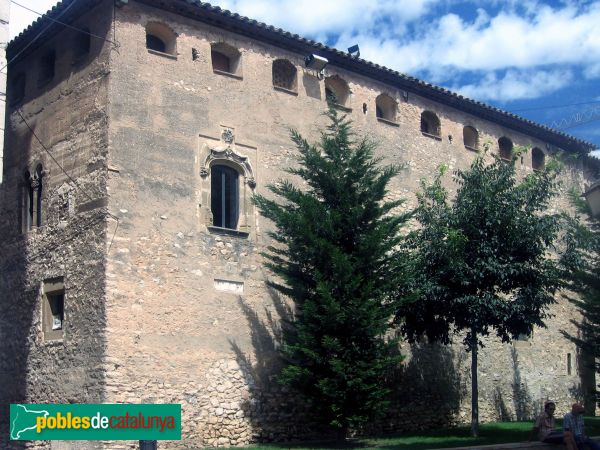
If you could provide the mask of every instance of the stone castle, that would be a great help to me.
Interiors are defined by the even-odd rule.
[[[184,439],[164,445],[168,448],[242,445],[254,441],[309,437],[314,429],[303,418],[301,405],[275,382],[278,321],[290,312],[286,303],[268,289],[260,252],[269,242],[266,232],[271,225],[258,215],[250,199],[285,174],[282,169],[293,163],[295,152],[288,130],[293,126],[311,141],[318,137],[328,94],[335,94],[338,108],[353,120],[356,131],[380,141],[377,152],[386,162],[406,165],[406,171],[392,183],[393,196],[414,205],[420,178],[432,177],[439,164],[464,169],[486,144],[507,159],[516,145],[530,148],[517,163],[521,175],[543,168],[550,155],[585,155],[593,145],[350,55],[195,0],[64,0],[10,43],[3,180],[0,191],[0,303],[0,360],[1,448],[21,448],[21,442],[7,442],[8,403],[181,403]],[[558,298],[547,327],[508,345],[490,339],[480,354],[480,415],[483,420],[530,418],[548,397],[557,401],[559,414],[595,384],[575,347],[559,331],[575,332],[576,311],[564,298]],[[460,346],[402,345],[406,358],[399,373],[394,406],[387,419],[373,427],[384,432],[443,426],[467,421],[470,414],[468,357]],[[598,167],[589,157],[570,158],[563,179],[563,193],[572,188],[581,191],[597,174]],[[36,442],[26,446],[57,449],[133,448],[134,442]],[[567,208],[564,194],[554,208]]]

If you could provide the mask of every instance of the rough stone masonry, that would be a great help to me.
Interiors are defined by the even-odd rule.
[[[134,448],[135,442],[6,443],[7,405],[11,402],[181,403],[184,439],[163,444],[165,448],[244,445],[250,442],[312,437],[319,429],[306,418],[306,407],[275,382],[278,321],[290,314],[289,305],[266,287],[270,276],[259,253],[270,243],[266,232],[272,226],[258,215],[250,200],[255,191],[267,195],[266,186],[284,176],[283,169],[294,163],[295,151],[287,131],[293,126],[311,141],[317,138],[328,93],[335,93],[340,110],[353,120],[356,131],[380,142],[377,153],[387,163],[404,164],[405,170],[393,183],[390,197],[407,199],[406,209],[414,205],[420,178],[431,178],[440,164],[463,169],[487,145],[491,152],[510,152],[508,145],[529,147],[517,163],[521,177],[537,169],[552,155],[586,153],[589,144],[270,27],[192,1],[128,0],[66,0],[50,13],[85,33],[53,23],[44,16],[8,46],[9,59],[23,51],[8,69],[8,103],[0,221],[2,241],[0,281],[0,389],[3,448],[108,449]],[[480,354],[480,415],[483,421],[532,417],[546,398],[556,399],[560,413],[592,385],[575,347],[559,331],[575,332],[576,311],[564,298],[557,298],[548,327],[507,346],[491,338]],[[399,431],[443,426],[467,421],[470,411],[468,358],[461,346],[401,345],[407,358],[398,374],[393,410],[385,421],[373,425],[372,431]],[[582,191],[598,169],[584,157],[569,160],[556,210],[568,207],[565,193],[572,188]],[[329,60],[325,74],[306,66],[304,57],[315,53]],[[43,39],[33,38],[47,26]]]

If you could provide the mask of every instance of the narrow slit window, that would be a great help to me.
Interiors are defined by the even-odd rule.
[[[33,195],[32,202],[33,211],[32,212],[32,216],[34,220],[34,225],[41,228],[42,224],[43,196],[43,169],[40,164],[36,169],[35,176],[33,177],[32,184]]]
[[[567,353],[567,375],[571,375],[572,373],[572,357],[571,353]]]
[[[31,180],[32,178],[29,172],[27,170],[24,175],[23,193],[22,198],[23,214],[22,212],[23,224],[22,231],[26,232],[32,229],[33,223],[33,217],[34,191]]]

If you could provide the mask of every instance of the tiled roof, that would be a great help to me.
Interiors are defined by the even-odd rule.
[[[596,148],[594,144],[483,103],[468,98],[443,88],[365,60],[286,31],[197,0],[138,0],[136,1],[178,14],[264,42],[306,55],[313,53],[327,58],[330,64],[357,73],[465,112],[537,138],[561,149],[579,153],[586,153]],[[47,33],[55,33],[61,29],[59,24],[50,25],[53,19],[58,19],[68,22],[103,0],[63,0],[32,24],[8,45],[7,50],[9,58],[21,50],[44,29],[49,26]],[[120,4],[127,4],[130,0],[115,0]],[[62,15],[67,8],[71,9]]]

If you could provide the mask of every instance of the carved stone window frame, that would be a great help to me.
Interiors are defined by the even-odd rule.
[[[200,150],[200,168],[199,172],[200,178],[200,221],[209,231],[218,232],[245,237],[255,234],[254,218],[255,212],[252,198],[256,184],[254,170],[250,161],[250,157],[227,145],[212,145],[203,143]],[[211,209],[211,167],[215,165],[222,165],[230,167],[237,171],[239,175],[238,203],[239,207],[239,217],[237,230],[221,229],[213,225],[213,215]]]

